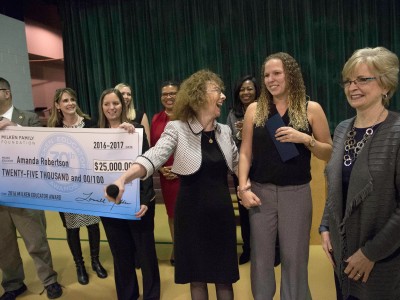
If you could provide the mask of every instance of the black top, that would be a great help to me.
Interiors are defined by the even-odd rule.
[[[84,118],[83,120],[84,124],[83,128],[93,128],[97,127],[97,122],[91,119]],[[64,125],[62,121],[61,121],[57,123],[56,123],[55,127],[63,127]]]
[[[252,165],[250,169],[250,180],[260,183],[270,183],[280,186],[295,185],[299,185],[307,183],[311,181],[310,163],[311,153],[309,149],[302,144],[294,144],[299,152],[299,155],[285,162],[282,161],[273,141],[268,132],[267,128],[254,126],[253,137],[252,152],[253,156]],[[284,123],[288,126],[290,119],[289,121],[288,110],[282,117]],[[271,105],[269,116],[270,117],[277,113],[276,107],[275,105]],[[301,131],[310,135],[312,131],[309,125],[307,131]]]
[[[202,162],[200,169],[193,174],[180,176],[180,188],[175,207],[175,234],[174,239],[175,261],[175,282],[182,284],[193,282],[199,282],[231,284],[239,279],[239,274],[237,258],[237,246],[235,217],[227,180],[228,169],[223,155],[215,138],[214,131],[204,132],[203,130],[201,140]],[[213,143],[209,142],[211,136]]]
[[[141,124],[144,114],[144,112],[138,110],[134,110],[136,111],[136,115],[134,120],[131,121],[139,124]]]
[[[140,203],[143,205],[149,206],[150,201],[154,200],[155,198],[155,191],[153,187],[153,176],[149,176],[147,179],[143,180],[140,181]],[[149,144],[148,141],[143,125],[140,124],[135,122],[132,122],[136,129],[137,128],[143,128],[143,138],[142,149],[142,153],[146,152],[149,148]]]

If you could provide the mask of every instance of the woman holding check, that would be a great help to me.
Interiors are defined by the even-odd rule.
[[[135,257],[139,256],[143,280],[143,299],[148,300],[156,300],[160,299],[160,280],[157,256],[155,246],[154,231],[155,195],[152,177],[149,177],[140,183],[140,210],[134,215],[141,220],[129,220],[105,217],[101,217],[102,221],[113,257],[115,282],[118,300],[130,300],[139,298],[139,289],[135,267]],[[134,128],[128,120],[126,116],[126,108],[122,95],[118,89],[108,89],[102,92],[99,103],[99,128],[124,128],[129,132],[133,132]],[[145,132],[144,130],[142,151],[149,149]],[[139,123],[133,123],[137,127],[144,128]]]
[[[68,213],[60,212],[60,216],[67,233],[67,241],[73,257],[76,267],[78,282],[83,285],[89,284],[89,278],[85,268],[80,239],[80,227],[87,226],[89,242],[92,268],[97,274],[98,278],[106,278],[108,274],[99,261],[100,241],[100,231],[99,227],[100,217],[82,214]],[[51,112],[48,122],[48,127],[79,128],[88,128],[95,127],[96,124],[87,114],[83,113],[78,105],[76,92],[70,88],[57,89],[54,98],[54,106]]]

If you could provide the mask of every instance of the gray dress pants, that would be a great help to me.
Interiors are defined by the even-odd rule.
[[[312,205],[311,192],[309,184],[294,186],[278,186],[271,184],[260,184],[252,181],[252,191],[261,199],[262,205],[249,210],[251,241],[251,280],[252,292],[255,300],[265,300],[272,299],[276,291],[276,286],[274,269],[275,247],[277,232],[279,236],[281,263],[281,283],[280,300],[302,300],[311,299],[308,284],[308,271],[309,245],[312,216]]]

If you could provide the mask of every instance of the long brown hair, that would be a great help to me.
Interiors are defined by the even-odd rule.
[[[104,99],[106,95],[114,93],[118,98],[122,106],[122,109],[120,117],[120,123],[129,122],[129,121],[126,114],[126,106],[124,102],[123,97],[121,93],[118,89],[114,88],[110,88],[105,90],[101,94],[98,106],[99,116],[99,120],[98,122],[99,128],[106,128],[110,127],[109,122],[104,113],[102,105],[103,105]]]

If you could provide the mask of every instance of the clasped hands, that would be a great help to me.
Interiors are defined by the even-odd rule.
[[[249,180],[248,179],[246,186],[240,188],[238,185],[237,190],[237,195],[240,200],[238,202],[246,208],[249,209],[253,207],[259,206],[261,205],[261,201],[251,190],[251,184]]]

